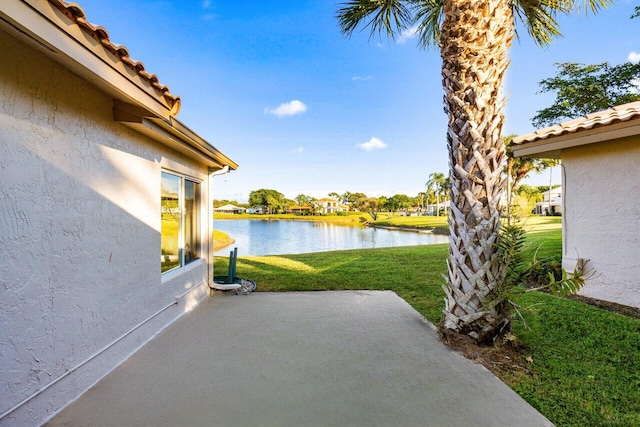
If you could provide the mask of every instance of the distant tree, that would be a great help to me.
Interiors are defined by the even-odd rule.
[[[340,194],[340,199],[341,203],[346,205],[350,205],[352,204],[351,197],[351,193],[348,191],[346,191],[346,192],[341,195]]]
[[[409,196],[402,194],[396,194],[385,201],[384,208],[391,212],[397,212],[398,210],[411,208],[413,201]]]
[[[419,207],[422,211],[424,208],[425,203],[428,203],[428,193],[426,192],[418,192],[417,196],[415,197],[414,206]]]
[[[229,204],[237,206],[242,206],[242,204],[235,200],[230,200],[224,199],[218,200],[214,199],[213,202],[213,207],[215,208],[223,206]]]
[[[311,205],[312,203],[315,199],[314,197],[303,194],[299,194],[299,195],[294,198],[296,199],[294,199],[298,206],[304,206]]]
[[[349,193],[349,195],[348,204],[352,206],[354,208],[358,210],[362,210],[362,205],[367,201],[368,197],[363,193],[358,192],[354,193]]]
[[[373,197],[363,200],[359,200],[359,210],[368,213],[374,221],[378,219],[378,215],[384,208],[386,201],[386,197],[380,197],[378,198]]]
[[[448,185],[448,180],[444,173],[433,172],[429,175],[429,179],[426,184],[428,191],[432,191],[436,198],[436,215],[439,216],[439,211],[440,197],[442,196],[444,200]]]
[[[277,213],[283,211],[286,207],[286,199],[283,194],[275,190],[269,189],[259,189],[251,192],[249,196],[249,204],[253,207],[265,207],[269,213]]]
[[[634,18],[640,18],[640,6],[636,6],[635,9],[635,13],[631,16],[632,20]]]
[[[542,201],[543,195],[542,197],[542,192],[539,187],[535,187],[527,184],[521,184],[516,191],[516,194],[523,196],[536,202]],[[544,191],[547,191],[547,186]]]
[[[328,194],[329,197],[338,201],[341,201],[341,196],[336,192],[332,192]]]
[[[640,93],[638,93],[638,83],[640,79],[640,63],[636,64],[629,62],[613,66],[605,62],[600,64],[586,65],[579,63],[559,63],[555,64],[558,69],[556,76],[539,82],[542,93],[555,92],[556,98],[553,105],[538,111],[532,119],[532,124],[537,128],[555,125],[563,121],[587,115],[599,111],[605,110],[614,106],[640,100]]]
[[[555,159],[548,159],[521,157],[514,157],[511,145],[513,139],[516,135],[508,135],[504,140],[507,159],[506,165],[504,169],[504,173],[507,181],[507,216],[508,224],[511,225],[511,207],[514,201],[514,197],[521,182],[525,178],[532,172],[539,173],[546,169],[558,165],[559,161]]]

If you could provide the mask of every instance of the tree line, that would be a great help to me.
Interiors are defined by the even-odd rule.
[[[368,213],[375,221],[381,213],[396,213],[400,211],[409,211],[434,215],[442,215],[446,213],[445,203],[448,179],[443,179],[437,188],[432,182],[432,188],[427,187],[427,191],[419,192],[414,196],[402,194],[397,194],[390,196],[368,196],[364,193],[347,191],[342,194],[331,192],[327,196],[341,204],[348,211],[355,211]],[[314,215],[319,213],[321,206],[315,203],[318,199],[308,195],[300,194],[293,199],[288,199],[279,191],[272,189],[261,189],[251,191],[248,203],[240,203],[235,200],[216,199],[212,202],[215,208],[230,204],[245,208],[255,208],[262,207],[267,213],[274,214],[287,213],[298,207],[306,207],[302,214]],[[532,186],[525,184],[520,184],[514,190],[511,199],[511,215],[522,216],[532,212],[537,202],[543,201],[543,193],[548,190],[550,186]],[[437,176],[444,174],[433,173]]]

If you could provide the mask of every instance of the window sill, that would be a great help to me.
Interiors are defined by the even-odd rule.
[[[161,283],[163,284],[183,274],[187,273],[196,268],[200,267],[205,264],[204,259],[199,259],[190,263],[185,266],[174,269],[161,274]]]

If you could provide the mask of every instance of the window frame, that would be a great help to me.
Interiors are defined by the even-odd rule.
[[[169,260],[168,255],[163,253],[164,234],[163,236],[165,222],[163,219],[165,211],[164,206],[164,198],[162,188],[160,197],[161,211],[161,224],[160,228],[161,246],[161,275],[173,272],[201,259],[203,254],[202,235],[202,217],[201,213],[202,201],[202,180],[171,170],[161,169],[161,187],[165,177],[176,178],[178,183],[178,191],[177,195],[178,203],[176,210],[179,217],[178,221],[177,252],[177,265],[171,266],[163,271],[165,259]],[[188,211],[187,200],[187,183],[193,184],[192,191],[192,208]],[[191,249],[191,253],[195,253],[192,258],[185,249],[188,244]],[[186,238],[188,234],[192,237],[190,239]]]

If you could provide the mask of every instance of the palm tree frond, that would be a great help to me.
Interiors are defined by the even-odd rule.
[[[514,18],[522,23],[533,40],[540,46],[545,47],[551,44],[554,39],[562,36],[559,29],[559,24],[556,19],[557,13],[567,13],[571,10],[573,2],[548,0],[516,0],[512,4]],[[519,35],[516,28],[516,35],[519,39]]]
[[[342,33],[350,37],[358,26],[363,25],[363,28],[370,28],[370,38],[377,34],[385,33],[393,39],[404,30],[408,28],[414,21],[410,10],[405,4],[406,0],[352,0],[342,4],[337,13],[338,22]]]
[[[584,5],[582,6],[578,5],[577,9],[579,13],[583,8],[586,15],[590,11],[595,14],[599,12],[600,10],[605,9],[615,4],[615,0],[585,0]]]
[[[444,0],[414,0],[413,10],[415,17],[413,22],[418,22],[419,44],[420,48],[425,48],[439,44],[441,27],[443,19]]]
[[[584,0],[582,3],[575,0],[512,0],[512,8],[515,19],[521,21],[529,34],[537,44],[543,47],[550,45],[554,38],[558,38],[562,36],[559,30],[559,24],[556,18],[559,14],[567,15],[576,10],[579,12],[584,11],[587,15],[589,11],[595,14],[599,11],[608,7],[614,4],[616,0]],[[516,29],[516,36],[519,36]]]

